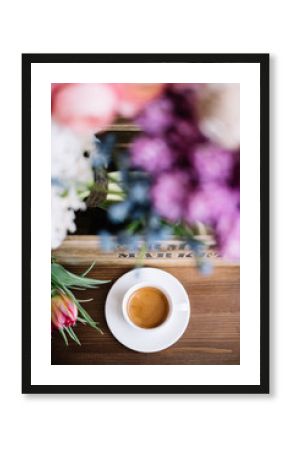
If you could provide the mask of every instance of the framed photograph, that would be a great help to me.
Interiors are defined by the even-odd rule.
[[[269,393],[269,54],[22,54],[22,69],[23,218],[22,375],[22,393],[247,393]]]

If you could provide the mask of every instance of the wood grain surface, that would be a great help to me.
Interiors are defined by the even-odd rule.
[[[239,265],[217,265],[210,276],[201,275],[193,265],[179,266],[173,267],[171,262],[167,268],[163,261],[162,269],[167,271],[179,279],[189,294],[191,306],[191,315],[188,328],[178,342],[169,348],[160,352],[148,354],[138,353],[126,348],[113,337],[106,324],[104,313],[104,307],[107,293],[111,287],[111,283],[94,290],[88,290],[84,292],[77,292],[78,298],[95,298],[92,302],[84,304],[93,319],[99,322],[104,334],[98,334],[93,328],[79,324],[76,330],[82,345],[80,346],[71,341],[67,348],[58,332],[52,336],[52,344],[51,363],[64,365],[93,364],[212,364],[240,364],[240,342],[239,299],[240,295],[239,282]],[[134,267],[134,261],[128,262],[126,266],[120,266],[116,263],[103,267],[99,264],[91,271],[90,276],[100,279],[111,279],[113,283],[123,274]],[[88,266],[82,262],[78,266],[74,258],[74,264],[66,264],[67,269],[80,274]],[[145,261],[144,266],[161,267],[157,262],[151,259]]]

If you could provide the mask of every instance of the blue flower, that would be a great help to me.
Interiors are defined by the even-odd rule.
[[[146,242],[149,249],[153,250],[154,249],[156,245],[159,240],[159,233],[157,232],[151,232],[149,231],[146,236],[145,239]]]
[[[107,168],[111,160],[112,156],[113,148],[115,144],[115,137],[113,134],[109,134],[102,139],[102,141],[96,138],[95,139],[95,144],[96,150],[92,155],[92,166],[95,168]]]
[[[128,216],[130,210],[130,206],[131,206],[129,201],[125,201],[113,205],[109,208],[108,213],[109,217],[112,222],[116,224],[124,222]]]
[[[200,272],[204,275],[207,276],[211,274],[213,270],[213,266],[211,262],[207,260],[202,260],[199,265]]]
[[[159,229],[161,225],[161,221],[160,217],[154,214],[149,218],[148,224],[151,229]]]
[[[169,226],[165,225],[161,228],[160,233],[160,240],[168,240],[172,235],[172,230]]]
[[[133,221],[137,220],[141,220],[144,218],[146,211],[143,207],[139,205],[137,206],[133,205],[131,209],[130,215],[130,219],[134,220]]]
[[[202,257],[206,247],[203,243],[197,240],[192,239],[188,239],[187,242],[191,249],[192,250],[200,257]]]
[[[100,243],[101,247],[104,251],[110,252],[110,251],[114,250],[115,246],[114,239],[113,241],[113,236],[108,232],[104,230],[103,230],[99,232],[100,239]]]
[[[146,183],[142,182],[135,182],[131,188],[129,192],[130,198],[133,201],[137,203],[142,203],[148,201],[148,186]]]
[[[125,231],[124,232],[120,232],[117,237],[118,243],[120,245],[125,247],[130,251],[137,251],[139,244],[140,237],[138,234],[134,235],[131,234]]]

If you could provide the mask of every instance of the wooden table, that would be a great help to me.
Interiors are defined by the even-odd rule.
[[[121,344],[113,337],[106,324],[104,313],[104,307],[107,293],[112,284],[104,285],[97,289],[84,292],[78,291],[78,298],[95,298],[92,302],[83,304],[94,320],[99,322],[104,334],[99,334],[93,329],[87,326],[78,325],[76,331],[82,344],[80,347],[71,340],[67,348],[60,335],[56,332],[52,338],[51,364],[58,364],[179,364],[240,364],[239,279],[239,265],[217,264],[211,276],[202,276],[193,264],[179,265],[173,265],[174,261],[164,259],[162,263],[162,269],[167,271],[179,279],[189,294],[191,306],[191,315],[188,327],[181,339],[171,347],[160,352],[148,354],[139,353],[128,349]],[[126,264],[120,265],[118,260],[110,264],[100,259],[98,265],[91,271],[90,276],[94,278],[116,280],[123,274],[134,267],[134,261],[126,260]],[[66,258],[69,251],[64,247],[55,253],[62,263],[71,260],[74,264],[65,264],[68,269],[76,273],[81,273],[88,265],[88,261],[77,252],[73,253],[73,259]],[[160,261],[154,258],[145,260],[144,266],[160,267]],[[69,246],[72,241],[68,240]]]

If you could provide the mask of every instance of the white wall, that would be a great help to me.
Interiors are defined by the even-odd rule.
[[[283,448],[287,448],[289,413],[289,333],[290,301],[288,292],[289,210],[289,120],[290,82],[288,16],[286,9],[287,1],[265,2],[242,1],[174,1],[160,2],[148,0],[143,2],[127,1],[114,2],[107,0],[101,3],[94,1],[71,2],[41,1],[7,2],[1,14],[0,38],[1,46],[1,155],[4,160],[1,164],[1,209],[2,263],[8,274],[1,277],[2,294],[1,341],[1,409],[3,409],[1,441],[8,440],[4,448],[57,449],[69,446],[70,450],[89,447],[138,449],[161,448],[235,449],[254,448],[272,449],[280,439]],[[273,241],[272,248],[272,296],[271,319],[272,323],[271,396],[146,396],[24,396],[20,394],[20,282],[15,280],[20,274],[20,257],[18,252],[20,241],[20,149],[21,141],[20,76],[21,52],[151,52],[272,52],[271,68],[272,172],[272,212],[271,217]],[[125,10],[125,5],[135,12],[135,17]],[[39,301],[43,301],[47,294],[41,291]]]

